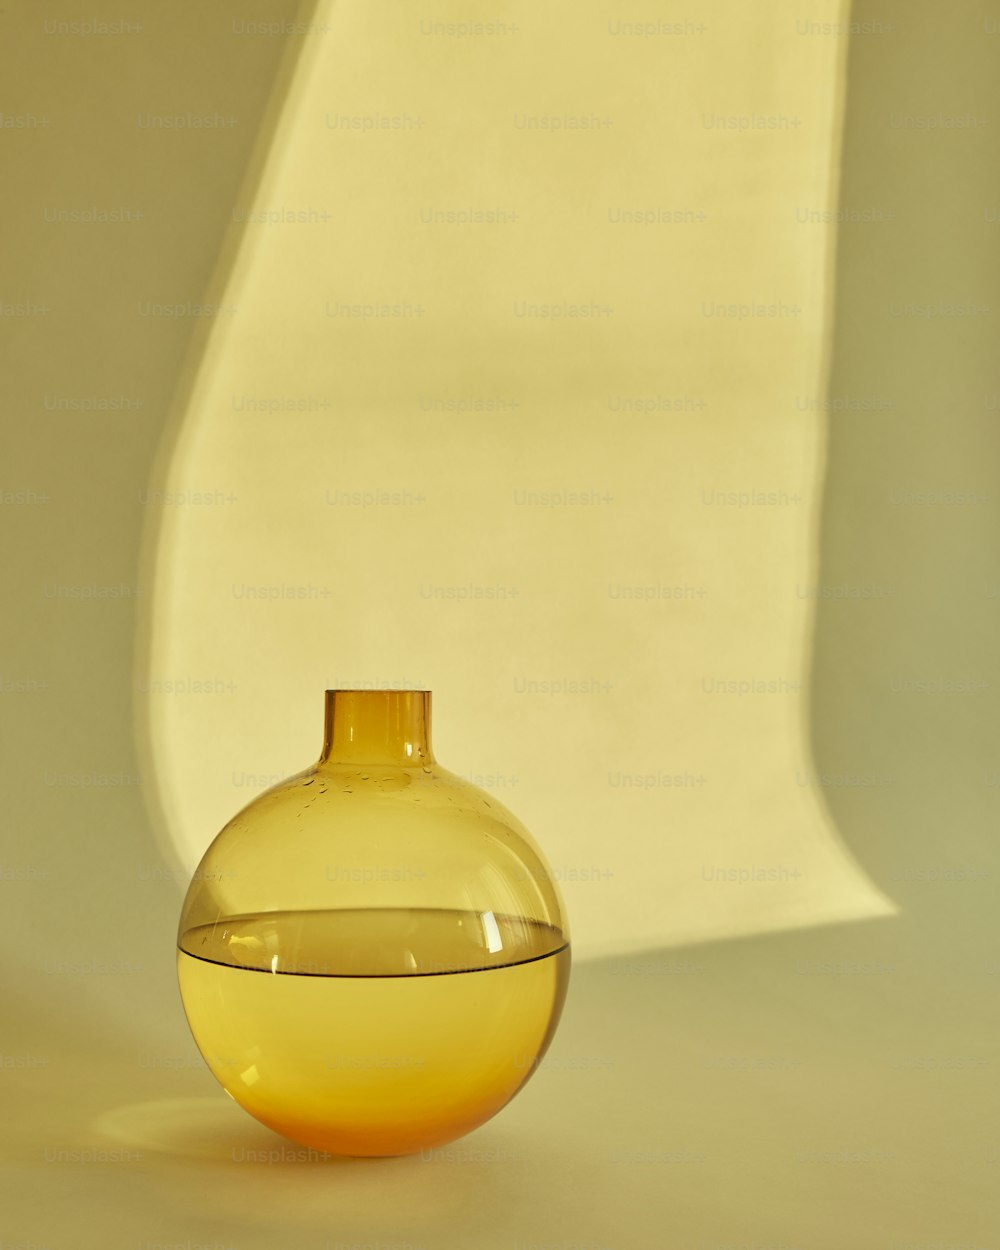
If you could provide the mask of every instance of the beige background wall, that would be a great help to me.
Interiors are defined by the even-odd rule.
[[[892,912],[845,853],[825,815],[811,768],[804,714],[824,415],[821,407],[834,231],[794,228],[796,211],[834,212],[844,42],[799,34],[796,3],[774,4],[765,16],[708,4],[684,35],[669,35],[658,5],[639,5],[622,21],[591,0],[541,11],[529,4],[506,5],[504,34],[460,37],[461,3],[438,4],[431,16],[355,4],[320,5],[316,19],[330,29],[308,44],[248,214],[189,393],[178,402],[176,437],[156,482],[146,560],[148,657],[136,667],[168,843],[193,870],[209,836],[261,786],[315,758],[323,687],[389,683],[433,688],[439,760],[462,774],[486,777],[542,841],[565,893],[580,957]],[[833,2],[812,19],[838,19]],[[628,35],[641,22],[660,34]]]
[[[997,320],[998,315],[1000,168],[992,157],[996,131],[998,34],[993,7],[976,2],[947,14],[900,5],[859,5],[856,20],[892,22],[893,33],[852,42],[845,131],[834,348],[828,399],[828,441],[818,580],[828,597],[818,602],[811,721],[817,764],[837,827],[879,884],[902,906],[946,926],[949,941],[980,934],[996,887],[998,788],[997,546],[1000,527]]]
[[[134,32],[115,36],[60,34],[57,24],[80,20],[68,6],[14,5],[4,13],[2,112],[22,124],[2,131],[5,167],[2,334],[4,433],[2,523],[8,606],[3,615],[3,753],[6,796],[3,829],[5,977],[54,1019],[75,1019],[78,1004],[100,1031],[102,1011],[112,1012],[127,1030],[136,1010],[159,1012],[174,977],[171,941],[181,883],[150,835],[145,795],[150,780],[137,761],[133,724],[135,623],[143,594],[137,569],[147,481],[197,318],[144,315],[145,302],[199,302],[211,278],[239,190],[288,41],[233,34],[233,20],[293,17],[292,5],[252,5],[128,6]],[[163,130],[156,120],[191,115],[226,122],[213,128]],[[120,220],[79,224],[58,216],[94,208],[119,212]],[[132,973],[76,975],[80,966],[129,965]],[[113,6],[94,5],[91,14],[111,22],[124,16]],[[33,1028],[27,1015],[11,1020],[15,1033]]]
[[[147,820],[160,808],[148,758],[141,765],[132,747],[133,702],[142,737],[147,722],[140,686],[147,657],[151,589],[139,567],[139,535],[150,528],[150,499],[142,500],[171,411],[179,423],[212,318],[144,316],[145,303],[218,302],[242,236],[254,246],[244,254],[244,274],[265,264],[268,238],[276,248],[292,247],[295,227],[259,228],[247,235],[238,216],[254,192],[300,51],[319,53],[328,31],[299,37],[234,34],[233,24],[315,18],[263,9],[166,20],[150,8],[139,12],[132,35],[81,37],[55,31],[72,15],[53,14],[51,33],[24,8],[9,18],[23,53],[9,69],[9,114],[18,125],[4,129],[24,194],[9,205],[8,289],[14,304],[4,326],[9,366],[5,400],[10,416],[5,503],[15,601],[31,609],[9,614],[5,694],[14,788],[5,863],[20,876],[50,884],[11,892],[13,913],[51,906],[66,914],[61,886],[86,872],[92,841],[36,837],[40,821],[57,831],[87,821],[91,839],[115,846],[110,874],[89,887],[112,895],[133,886],[155,900],[161,934],[172,927],[172,913],[197,846],[253,790],[255,778],[269,779],[297,765],[314,750],[316,695],[319,685],[358,678],[439,682],[439,710],[451,719],[438,718],[441,757],[463,772],[510,782],[505,797],[549,847],[557,871],[597,868],[619,876],[568,891],[585,917],[582,949],[614,949],[623,914],[599,903],[608,892],[627,904],[644,883],[656,889],[642,910],[642,925],[623,945],[784,923],[781,898],[705,889],[694,844],[710,845],[712,820],[706,820],[705,786],[614,794],[608,779],[622,771],[658,781],[705,776],[686,721],[668,714],[676,690],[645,686],[642,665],[660,666],[675,677],[689,644],[669,635],[657,640],[664,620],[680,619],[671,602],[633,605],[598,602],[580,589],[590,572],[574,526],[565,524],[552,555],[565,575],[552,600],[567,602],[582,634],[578,668],[589,662],[596,639],[612,666],[624,657],[637,667],[602,724],[601,708],[580,720],[576,707],[556,715],[512,696],[514,670],[472,693],[467,679],[443,703],[442,670],[399,651],[389,666],[329,633],[312,644],[313,657],[295,689],[296,721],[275,751],[274,714],[289,693],[276,674],[266,694],[273,717],[259,729],[254,750],[244,740],[220,759],[203,758],[206,786],[216,786],[206,816],[188,812],[150,841]],[[984,264],[994,224],[990,162],[981,156],[988,126],[928,134],[918,121],[954,96],[949,115],[989,118],[984,98],[991,39],[986,12],[947,27],[955,48],[964,50],[936,69],[931,94],[921,99],[912,59],[932,55],[918,46],[915,28],[896,14],[893,40],[854,39],[854,87],[849,96],[841,228],[795,220],[804,257],[829,257],[834,232],[840,249],[839,311],[829,402],[815,397],[804,383],[784,386],[778,439],[829,424],[828,466],[818,575],[808,570],[807,543],[781,590],[794,596],[799,631],[808,629],[808,614],[816,613],[815,683],[809,700],[819,776],[810,775],[801,762],[785,769],[785,792],[801,803],[812,838],[807,845],[823,847],[827,827],[813,798],[820,793],[837,819],[837,832],[890,897],[970,913],[960,901],[987,887],[983,840],[978,835],[994,809],[995,786],[990,732],[993,492],[988,487],[994,407],[989,313],[951,318],[894,312],[894,304],[978,299],[988,305]],[[633,312],[627,327],[595,340],[601,351],[589,351],[572,335],[559,338],[569,361],[613,370],[573,415],[547,412],[518,367],[494,365],[513,385],[479,388],[527,392],[537,411],[504,417],[607,476],[609,439],[618,440],[622,464],[639,464],[663,436],[635,514],[640,524],[662,506],[669,459],[731,418],[714,391],[711,408],[654,416],[610,412],[609,395],[685,394],[692,376],[692,360],[661,359],[643,385],[615,385],[635,375],[623,345],[635,339],[640,290],[618,291]],[[481,559],[481,542],[450,562],[424,564],[407,552],[401,575],[413,618],[420,619],[425,654],[439,643],[480,643],[466,606],[420,603],[420,585],[499,580],[471,572]],[[541,800],[550,773],[528,758],[512,763],[511,744],[534,740],[552,745],[574,724],[595,744],[609,726],[608,750],[583,759],[558,781],[593,811],[596,783],[604,819],[560,822],[560,794],[547,808]],[[304,235],[303,257],[325,237],[335,249],[375,217],[383,238],[386,223],[377,212],[401,214],[381,183],[373,186],[355,172],[348,202],[326,190],[333,225]],[[359,429],[371,420],[361,396],[367,377],[381,401],[402,385],[399,372],[340,367],[336,393],[314,386],[323,408],[318,419],[339,440],[344,412],[355,414]],[[652,560],[605,559],[594,584],[702,585],[647,526],[641,534]],[[613,286],[642,273],[650,243],[620,243],[606,221],[583,250],[595,262],[585,270],[596,283]],[[494,469],[499,421],[484,424],[482,448],[469,441],[469,423],[440,413],[419,420],[402,419],[473,458],[461,467]],[[728,819],[735,842],[719,844],[721,867],[782,860],[792,829],[770,842],[761,821]],[[672,905],[698,886],[700,924],[675,918],[648,863],[656,863],[665,830],[675,857],[689,856],[688,879],[674,877]],[[876,910],[861,874],[814,873],[820,895],[802,895],[795,924],[838,899]],[[674,169],[663,186],[657,173],[619,195],[614,175],[598,209],[634,202],[672,203]],[[404,212],[412,247],[432,283],[442,261],[456,254],[445,226],[428,243]],[[656,733],[678,736],[669,759],[650,749],[651,735],[621,751],[622,729],[634,730],[630,709],[645,704]],[[539,355],[531,377],[570,391],[590,383],[563,367],[554,381],[548,371],[550,343],[534,334],[523,341]],[[606,831],[618,811],[629,810],[631,874],[608,860]],[[266,420],[276,456],[295,455],[295,439],[286,439],[288,422],[244,412],[239,434],[260,435]],[[86,918],[87,955],[114,955],[117,930],[98,908]],[[797,35],[789,39],[815,61],[833,67],[843,50],[835,39]],[[300,605],[261,605],[233,646],[260,647],[259,623]],[[158,116],[197,113],[218,124],[206,129],[156,130]],[[510,613],[493,613],[487,658],[502,654],[510,639]],[[521,222],[532,266],[533,247],[551,256],[550,223]],[[79,224],[57,220],[76,209],[119,209],[125,221]],[[908,682],[967,681],[968,693],[918,693],[895,689]],[[521,526],[512,551],[536,559],[538,525]],[[508,533],[512,509],[476,517],[481,532]],[[689,248],[668,226],[655,247],[680,262]],[[433,370],[472,367],[468,350],[431,356]],[[735,223],[724,216],[708,247],[695,253],[698,274],[715,241],[732,237]],[[917,491],[966,490],[969,502],[923,502]],[[470,500],[453,496],[432,523],[453,530],[455,511]],[[501,716],[511,743],[496,742],[482,728],[492,723],[480,708]],[[417,419],[425,385],[419,372],[405,393]],[[354,474],[377,445],[373,434],[354,448]],[[518,555],[501,571],[523,595]],[[706,507],[683,519],[685,535],[702,527]],[[179,93],[173,68],[183,56],[190,83]],[[191,790],[179,772],[172,780],[175,806]],[[699,630],[707,614],[697,602],[683,606]],[[454,62],[456,53],[446,39],[431,55]],[[559,262],[573,272],[573,248],[560,243]],[[340,545],[336,531],[323,531],[324,554]],[[226,747],[225,724],[211,722],[210,736]],[[761,429],[762,411],[731,416]],[[280,349],[275,356],[278,387],[262,387],[266,395],[284,385]],[[530,628],[534,607],[518,612],[517,629]],[[165,473],[175,439],[169,434],[160,452]],[[220,628],[196,626],[211,644],[220,642]],[[704,924],[703,897],[715,900],[716,914]],[[939,419],[960,433],[943,445]],[[371,530],[351,538],[362,558]],[[281,581],[284,550],[267,565]],[[947,870],[961,890],[945,890],[938,879]],[[604,145],[601,161],[619,161],[615,145]],[[364,160],[361,149],[339,148],[348,161]],[[610,532],[626,536],[631,522],[613,521]],[[548,579],[549,554],[538,560],[538,577]],[[850,221],[850,211],[869,210],[872,221]],[[322,631],[330,621],[330,605],[319,603]],[[709,596],[708,620],[726,611]],[[935,838],[942,825],[948,828],[948,851]],[[767,229],[767,215],[757,206],[756,229]],[[367,594],[380,594],[379,578],[365,583]],[[527,476],[516,467],[503,489]],[[739,736],[740,717],[722,713]],[[718,771],[708,793],[726,788]],[[395,45],[400,56],[413,51],[406,39]],[[690,298],[705,294],[693,276]],[[63,934],[50,949],[61,958]],[[273,509],[262,514],[265,525],[274,519]]]

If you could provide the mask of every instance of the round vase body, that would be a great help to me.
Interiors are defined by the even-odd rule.
[[[325,747],[318,763],[259,796],[225,826],[204,855],[185,898],[178,933],[178,977],[187,1020],[207,1065],[233,1098],[265,1125],[305,1146],[342,1156],[397,1155],[431,1149],[469,1132],[499,1111],[522,1087],[547,1049],[561,1013],[570,971],[570,940],[558,889],[538,847],[516,818],[493,798],[435,763],[429,742],[429,691],[327,691]]]

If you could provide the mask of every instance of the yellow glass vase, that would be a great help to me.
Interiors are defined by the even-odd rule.
[[[430,691],[326,691],[324,748],[319,762],[260,795],[225,826],[205,853],[187,892],[179,925],[177,962],[181,996],[194,1037],[211,1071],[239,1104],[270,1128],[306,1146],[343,1156],[400,1155],[435,1147],[465,1134],[496,1114],[522,1087],[547,1049],[562,1011],[570,970],[570,945],[564,910],[551,872],[533,838],[498,801],[436,764],[430,748]]]

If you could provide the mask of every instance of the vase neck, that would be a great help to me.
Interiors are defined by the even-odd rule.
[[[434,762],[430,744],[430,707],[431,695],[429,691],[327,690],[325,694],[325,732],[320,764],[376,764],[415,767]]]

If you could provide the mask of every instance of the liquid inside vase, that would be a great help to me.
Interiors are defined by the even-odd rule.
[[[432,1148],[467,1133],[498,1112],[528,1079],[549,1044],[562,1008],[570,971],[570,947],[559,928],[520,916],[429,908],[361,908],[324,911],[269,912],[187,928],[179,937],[178,974],[188,1019],[198,1046],[217,1079],[244,1108],[275,1131],[315,1149],[343,1155],[398,1155]]]

